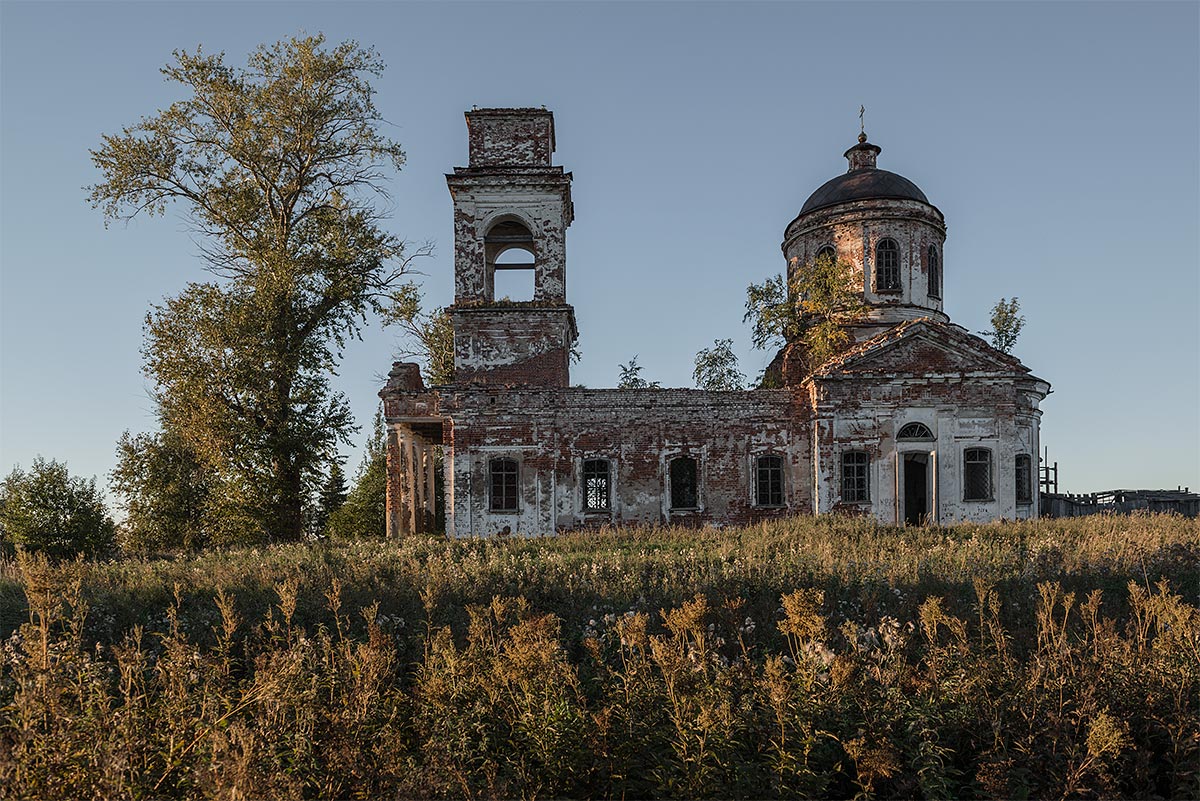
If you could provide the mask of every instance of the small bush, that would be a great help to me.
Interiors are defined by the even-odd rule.
[[[0,531],[6,544],[10,546],[43,553],[58,558],[95,554],[109,549],[113,545],[114,526],[93,478],[89,480],[70,476],[66,464],[37,457],[27,473],[16,467],[0,485]]]

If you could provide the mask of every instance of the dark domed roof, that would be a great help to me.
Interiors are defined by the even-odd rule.
[[[850,168],[848,172],[825,183],[810,196],[801,209],[800,216],[815,210],[844,202],[883,198],[916,200],[928,204],[927,196],[914,184],[900,175],[876,168],[876,159],[882,148],[868,142],[863,132],[858,138],[858,143],[845,152]]]
[[[886,198],[911,199],[925,203],[929,202],[924,193],[913,183],[900,175],[884,170],[869,167],[855,170],[831,179],[816,190],[804,204],[800,212],[801,215],[817,209],[844,202],[869,199]]]

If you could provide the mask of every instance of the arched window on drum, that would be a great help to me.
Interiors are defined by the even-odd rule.
[[[938,251],[935,245],[930,245],[928,249],[927,256],[928,294],[931,298],[941,298],[942,294],[942,275],[941,264]]]
[[[899,292],[901,288],[900,265],[900,249],[894,239],[886,238],[879,241],[876,247],[875,274],[875,292],[886,293]]]

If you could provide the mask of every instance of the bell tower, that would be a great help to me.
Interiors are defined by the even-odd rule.
[[[454,205],[455,247],[455,302],[448,309],[455,332],[455,384],[489,383],[569,387],[569,358],[578,335],[573,308],[566,301],[565,233],[574,216],[570,190],[572,176],[551,163],[555,147],[553,113],[541,108],[488,108],[466,112],[470,162],[446,177]],[[532,279],[532,296],[498,297],[497,274]]]

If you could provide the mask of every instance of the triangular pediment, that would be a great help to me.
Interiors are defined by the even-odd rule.
[[[926,320],[919,320],[900,325],[858,345],[825,365],[813,374],[815,379],[863,375],[890,375],[925,376],[975,374],[1011,375],[1015,377],[1029,375],[1029,370],[1019,360],[996,349],[959,326]]]

